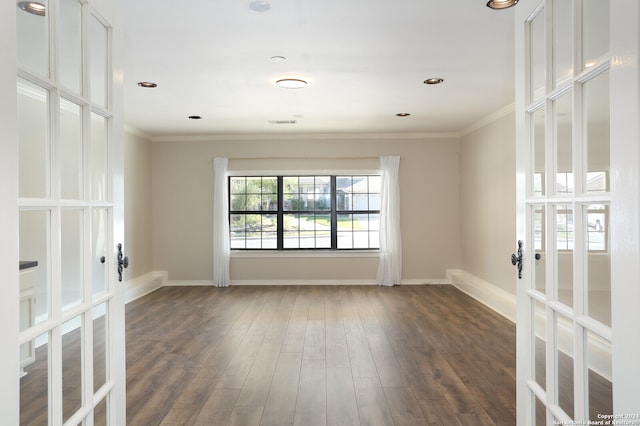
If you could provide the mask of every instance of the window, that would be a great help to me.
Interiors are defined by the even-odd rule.
[[[380,175],[324,175],[314,176],[233,176],[229,178],[229,218],[232,249],[292,250],[305,249],[343,250],[358,249],[379,249],[380,183]]]

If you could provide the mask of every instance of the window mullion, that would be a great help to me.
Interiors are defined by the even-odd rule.
[[[331,238],[331,250],[337,250],[337,193],[336,176],[330,176],[330,203]]]
[[[277,249],[282,250],[284,246],[284,212],[283,214],[284,207],[283,184],[283,176],[277,176],[277,201],[278,205],[277,214]]]

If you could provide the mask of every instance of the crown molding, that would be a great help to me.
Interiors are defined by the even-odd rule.
[[[154,138],[150,135],[138,129],[128,125],[124,125],[123,128],[125,134],[128,134],[146,139],[150,141]]]
[[[515,102],[508,105],[482,118],[473,124],[464,129],[458,134],[462,137],[498,120],[511,113],[515,112]]]
[[[445,132],[441,133],[298,133],[276,134],[221,134],[199,135],[173,135],[151,136],[152,142],[197,142],[220,141],[259,141],[306,140],[377,140],[384,139],[405,140],[428,139],[460,139],[460,134],[456,132]]]

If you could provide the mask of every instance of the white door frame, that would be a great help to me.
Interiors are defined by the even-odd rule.
[[[0,353],[0,419],[7,424],[19,424],[19,352],[18,347],[19,309],[18,241],[18,212],[17,208],[18,186],[18,177],[17,108],[16,71],[17,46],[14,2],[5,1],[0,3],[0,220],[0,270],[3,274],[0,302],[0,339],[3,349]]]
[[[636,0],[612,0],[613,5],[611,16],[612,21],[611,42],[612,53],[611,78],[611,185],[612,201],[611,218],[611,238],[616,240],[611,262],[612,278],[613,384],[615,415],[640,415],[640,361],[640,275],[640,71],[640,30],[640,3]]]

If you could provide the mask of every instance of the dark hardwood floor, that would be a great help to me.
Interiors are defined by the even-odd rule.
[[[451,286],[388,287],[233,287],[225,289],[203,288],[163,288],[127,306],[127,418],[130,425],[460,425],[515,425],[515,328],[512,324]]]
[[[450,285],[385,287],[361,286],[326,286],[234,287],[222,289],[207,287],[165,287],[126,305],[127,352],[127,425],[156,425],[304,425],[515,425],[515,325]],[[38,358],[21,383],[21,424],[46,423],[46,345],[38,349]],[[600,386],[603,405],[591,409],[610,414],[610,383],[595,375],[590,386]],[[73,344],[73,333],[67,334],[69,351],[78,353],[79,343]],[[73,402],[63,404],[65,409],[77,406],[72,388],[65,390]],[[104,423],[104,406],[96,413],[96,424]],[[73,378],[72,361],[62,375]]]

